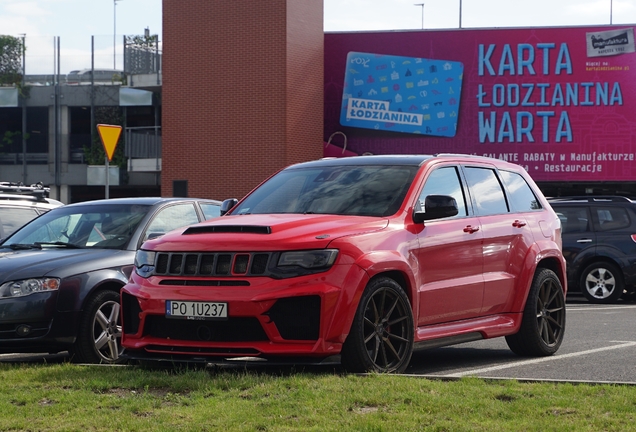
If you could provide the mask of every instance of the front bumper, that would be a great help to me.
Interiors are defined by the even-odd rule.
[[[68,349],[74,343],[79,319],[77,312],[61,312],[57,311],[58,292],[43,292],[21,297],[0,299],[0,352],[4,353],[43,352],[55,352]]]
[[[151,277],[147,280],[135,274],[123,289],[121,294],[123,327],[122,344],[131,358],[143,358],[200,361],[210,361],[214,359],[244,357],[259,357],[271,359],[280,359],[288,357],[307,357],[318,359],[338,354],[348,333],[360,293],[368,281],[366,273],[356,266],[336,266],[327,272],[308,276],[277,280],[264,277],[223,279],[223,284],[217,283],[220,279]],[[191,320],[166,318],[165,300],[220,302],[226,302],[228,306],[228,318],[224,320]]]

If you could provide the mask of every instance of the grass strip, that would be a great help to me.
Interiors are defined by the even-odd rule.
[[[514,381],[491,382],[475,378],[465,378],[455,381],[443,381],[391,375],[345,375],[327,372],[297,372],[193,370],[147,370],[135,367],[105,367],[83,366],[65,363],[49,365],[0,364],[0,431],[203,431],[214,430],[237,431],[414,431],[418,430],[435,431],[621,431],[636,430],[636,386],[539,383],[522,383]]]

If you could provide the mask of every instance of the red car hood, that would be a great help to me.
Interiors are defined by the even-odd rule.
[[[148,250],[179,252],[184,251],[263,251],[324,248],[333,240],[340,237],[382,230],[388,225],[388,219],[373,217],[333,215],[299,214],[268,214],[259,215],[226,216],[173,231],[159,238],[145,242],[142,248]]]

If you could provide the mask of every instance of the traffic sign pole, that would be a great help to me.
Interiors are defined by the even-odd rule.
[[[105,179],[105,199],[109,199],[109,161],[107,157],[105,157],[106,178]]]
[[[118,125],[114,125],[98,124],[97,127],[106,154],[105,161],[106,175],[105,184],[105,198],[109,199],[109,163],[112,159],[122,130],[122,127]]]

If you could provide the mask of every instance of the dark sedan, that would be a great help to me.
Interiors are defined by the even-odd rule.
[[[122,352],[119,295],[120,289],[127,281],[133,267],[135,251],[146,239],[220,215],[220,201],[188,198],[167,198],[153,197],[102,200],[68,205],[54,209],[30,222],[0,243],[0,352],[9,353],[69,351],[73,361],[84,363],[118,363]]]

